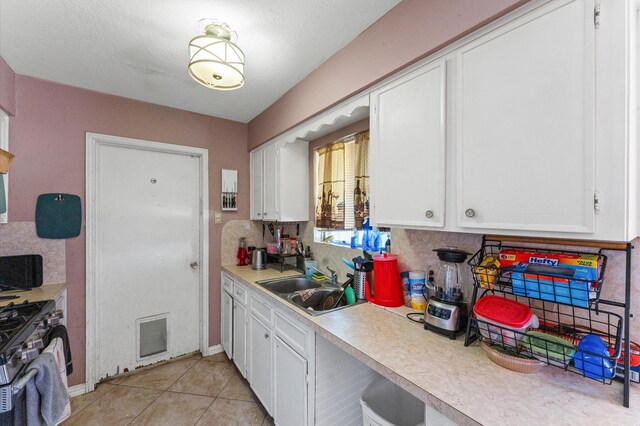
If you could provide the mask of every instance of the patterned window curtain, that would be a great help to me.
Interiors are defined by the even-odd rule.
[[[358,133],[355,136],[355,181],[356,186],[354,190],[354,220],[356,229],[362,229],[363,225],[364,219],[369,216],[369,196],[370,192],[369,185],[369,130]]]
[[[345,143],[341,141],[317,149],[319,155],[318,160],[318,182],[315,219],[316,223],[316,227],[326,229],[344,229],[345,215]]]

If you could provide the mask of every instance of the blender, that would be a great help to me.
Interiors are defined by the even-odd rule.
[[[463,299],[463,282],[460,270],[460,265],[471,253],[452,247],[435,249],[440,262],[434,268],[433,281],[429,280],[426,285],[430,292],[424,314],[424,328],[446,335],[451,339],[455,340],[457,334],[465,330],[468,317],[468,308]]]

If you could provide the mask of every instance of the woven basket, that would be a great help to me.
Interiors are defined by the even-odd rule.
[[[486,344],[485,342],[481,342],[480,345],[485,352],[488,358],[495,363],[503,367],[517,372],[526,373],[537,373],[545,364],[538,360],[532,359],[521,358],[502,353],[490,345]]]
[[[11,166],[12,161],[15,156],[7,151],[0,149],[0,174],[7,174]]]

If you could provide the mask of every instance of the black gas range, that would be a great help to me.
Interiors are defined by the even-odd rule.
[[[24,386],[24,380],[28,364],[40,354],[44,348],[47,335],[53,327],[61,322],[63,316],[62,311],[56,309],[54,300],[29,303],[28,301],[20,304],[11,303],[4,307],[0,308],[0,424],[8,424],[4,421],[10,416],[14,417],[12,413]]]

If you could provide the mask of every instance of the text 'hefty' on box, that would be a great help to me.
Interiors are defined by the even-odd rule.
[[[580,278],[590,280],[597,280],[600,265],[599,261],[600,259],[599,255],[583,254],[545,253],[524,250],[507,249],[499,251],[499,260],[502,268],[512,266],[516,264],[536,264],[554,267],[575,269],[576,273],[575,278]]]

